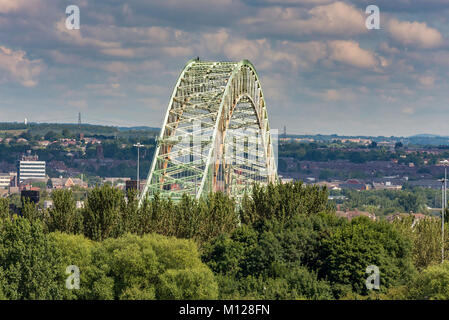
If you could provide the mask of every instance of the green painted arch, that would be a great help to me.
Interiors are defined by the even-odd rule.
[[[226,185],[236,181],[235,176],[243,179],[248,183],[258,182],[267,183],[277,181],[277,171],[265,100],[259,78],[253,64],[247,60],[236,62],[211,62],[196,60],[190,60],[181,72],[171,96],[159,137],[145,187],[140,198],[140,203],[146,196],[153,197],[156,193],[176,200],[187,194],[198,198],[212,191],[229,191]],[[224,161],[229,145],[225,144],[225,136],[231,133],[240,134],[247,131],[255,134],[245,138],[244,158],[236,156],[234,160]],[[243,149],[234,142],[234,154]],[[241,131],[235,131],[229,125],[232,121],[237,123],[232,126]],[[237,115],[232,114],[236,110],[241,113]],[[237,198],[240,194],[229,194]],[[250,120],[248,126],[244,120]]]

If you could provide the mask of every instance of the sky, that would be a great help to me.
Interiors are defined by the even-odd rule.
[[[79,111],[83,122],[119,126],[161,126],[174,85],[187,61],[198,56],[205,61],[231,61],[250,60],[257,70],[266,99],[271,127],[282,132],[285,125],[288,134],[319,134],[405,136],[425,133],[449,135],[449,0],[358,0],[348,1],[309,0],[0,0],[0,121],[16,121],[77,123]],[[68,30],[65,23],[67,16],[65,12],[68,5],[77,5],[80,9],[80,30]],[[368,30],[365,25],[367,5],[377,5],[380,9],[380,29]]]

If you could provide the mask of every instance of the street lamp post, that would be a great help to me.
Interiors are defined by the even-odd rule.
[[[136,146],[138,151],[137,160],[137,189],[140,194],[140,192],[140,158],[140,148],[145,146],[141,144],[140,143],[139,141],[138,143],[133,145],[135,148]]]
[[[444,180],[446,179],[442,178],[444,179],[438,180],[442,182],[441,189],[441,204],[442,208],[441,215],[441,221],[442,219],[441,226],[442,238],[441,251],[442,263],[444,260],[444,219],[445,203],[445,199],[444,192],[445,194],[444,187]]]
[[[444,165],[445,170],[444,179],[442,179],[442,213],[441,217],[442,223],[441,221],[442,235],[442,264],[444,261],[444,220],[447,203],[447,165],[449,165],[449,161],[448,160],[444,160],[439,162]]]

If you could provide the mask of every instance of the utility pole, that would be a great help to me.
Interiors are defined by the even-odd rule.
[[[139,141],[138,143],[133,145],[135,148],[136,146],[138,151],[137,160],[137,189],[140,195],[140,174],[139,170],[140,162],[140,148],[145,146],[141,144],[140,143]]]
[[[444,222],[445,214],[447,203],[447,166],[449,162],[448,160],[444,160],[439,162],[444,165],[445,172],[444,177],[442,185],[442,213],[441,217],[442,223],[441,221],[442,235],[442,264],[444,261]]]
[[[442,182],[441,191],[441,198],[442,196],[441,203],[442,208],[441,215],[441,220],[442,220],[441,224],[442,240],[441,249],[442,263],[444,260],[444,217],[445,206],[444,197],[444,179],[439,180]]]

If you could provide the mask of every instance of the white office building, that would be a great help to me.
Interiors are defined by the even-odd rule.
[[[9,187],[11,182],[11,178],[9,173],[0,173],[0,188],[5,188]]]
[[[46,179],[46,161],[38,161],[38,156],[25,156],[19,161],[18,166],[18,179],[20,183],[26,180],[42,180]]]

